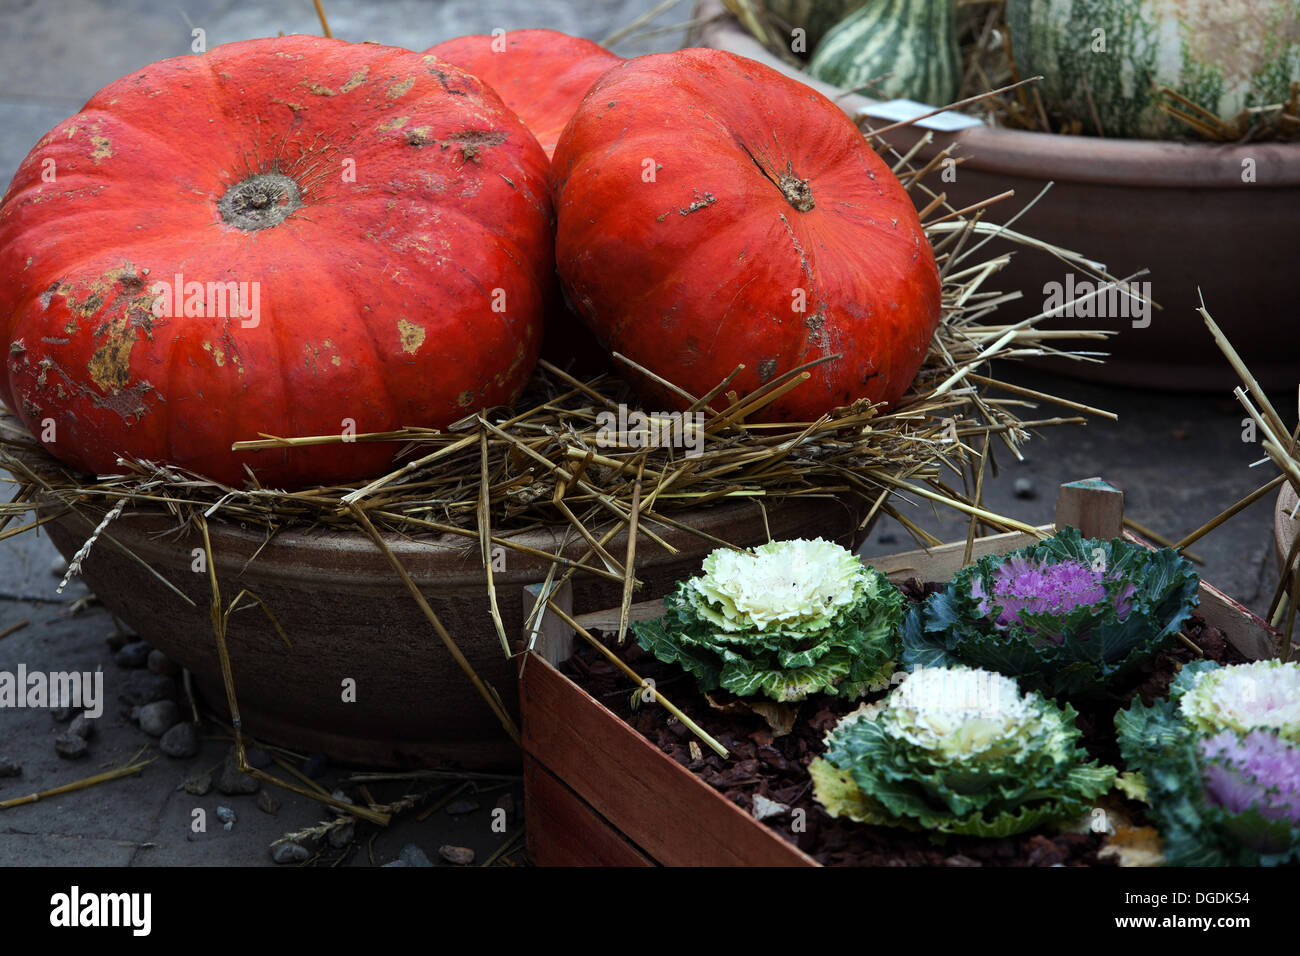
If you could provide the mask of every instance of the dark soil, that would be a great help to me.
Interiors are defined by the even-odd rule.
[[[860,704],[820,694],[803,701],[792,733],[775,739],[764,719],[752,714],[719,711],[696,690],[693,678],[677,666],[663,664],[631,641],[617,648],[613,635],[596,634],[602,641],[729,750],[732,759],[724,760],[697,742],[692,733],[662,707],[641,704],[631,682],[600,654],[582,641],[561,670],[661,750],[747,812],[752,812],[756,794],[791,808],[762,822],[825,865],[902,866],[1043,866],[1114,865],[1112,860],[1097,860],[1104,838],[1099,834],[1033,832],[999,839],[952,837],[939,843],[930,835],[829,817],[813,797],[807,765],[822,752],[825,733]],[[1164,695],[1181,666],[1199,656],[1179,640],[1145,665],[1124,698],[1140,695],[1146,703]],[[1083,710],[1076,721],[1087,749],[1097,758],[1122,768],[1113,732],[1114,705]],[[1246,662],[1220,631],[1195,616],[1183,632],[1213,661],[1228,664]],[[913,602],[943,586],[912,580],[900,589]],[[1142,805],[1129,802],[1126,808],[1140,822]]]

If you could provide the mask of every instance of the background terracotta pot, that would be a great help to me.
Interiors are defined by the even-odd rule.
[[[209,526],[223,600],[229,603],[243,587],[258,595],[276,615],[293,645],[288,648],[256,605],[232,614],[227,640],[244,729],[265,740],[308,752],[324,752],[336,761],[386,767],[430,767],[444,762],[479,770],[517,765],[519,754],[374,544],[360,532],[283,531],[266,544],[261,531],[211,519]],[[206,574],[193,571],[193,549],[203,547],[200,533],[176,534],[176,520],[162,513],[127,510],[97,543],[82,567],[86,584],[120,620],[193,673],[200,692],[213,707],[225,713],[225,694],[208,610],[211,594]],[[485,578],[473,540],[385,537],[476,671],[514,711],[516,666],[505,658],[489,614]],[[773,537],[821,536],[849,543],[857,524],[852,507],[832,499],[789,499],[765,504]],[[637,599],[663,596],[678,578],[694,573],[712,544],[676,528],[657,531],[680,551],[674,555],[648,541],[638,542],[637,573],[647,586]],[[744,546],[768,540],[758,504],[749,501],[699,509],[680,518],[712,535]],[[506,572],[496,572],[500,610],[511,646],[523,629],[523,585],[543,580],[548,564],[508,551]],[[70,558],[84,542],[104,511],[83,507],[86,519],[70,512],[44,526],[62,554]],[[575,578],[574,607],[606,607],[621,601],[621,584],[588,576]],[[563,528],[550,527],[518,536],[522,543],[553,551],[562,539]],[[194,602],[190,605],[109,540],[110,535]],[[356,703],[342,701],[342,680],[356,680]],[[565,554],[578,558],[586,546],[577,535]],[[619,535],[608,547],[621,555],[627,540]]]
[[[1013,188],[1016,195],[993,208],[990,219],[1003,223],[1051,182],[1055,184],[1037,205],[1016,222],[1013,229],[1102,262],[1119,279],[1149,268],[1150,295],[1163,309],[1151,311],[1149,327],[1135,329],[1130,318],[1064,318],[1053,320],[1060,328],[1118,328],[1119,334],[1095,348],[1112,353],[1106,363],[1048,362],[1071,375],[1135,386],[1183,390],[1217,390],[1238,384],[1196,312],[1201,291],[1207,307],[1265,388],[1293,387],[1300,376],[1300,354],[1279,326],[1281,318],[1296,315],[1292,269],[1300,221],[1300,144],[1213,145],[1066,136],[981,127],[935,135],[934,143],[920,152],[926,158],[955,140],[964,159],[951,183],[933,177],[927,185],[944,191],[957,209]],[[1048,282],[1065,283],[1068,267],[1051,256],[998,240],[987,247],[994,252],[1017,250],[1011,263],[989,286],[1024,293],[1023,302],[1008,304],[1008,322],[1043,310]],[[820,83],[770,54],[730,17],[703,24],[692,36],[693,43],[730,50],[801,78],[853,115],[873,101]],[[924,131],[906,127],[888,135],[898,152],[908,149]],[[698,18],[724,12],[719,0],[700,0]]]

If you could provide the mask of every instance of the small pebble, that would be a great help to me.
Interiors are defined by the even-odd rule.
[[[49,567],[49,572],[51,576],[61,580],[67,571],[68,563],[62,556],[53,559]]]
[[[260,747],[246,747],[245,752],[246,759],[249,765],[257,769],[264,769],[272,764],[272,759],[269,753],[264,749]]]
[[[192,775],[186,778],[183,785],[186,792],[193,795],[200,796],[206,795],[212,789],[213,781],[212,771],[206,771],[204,772]]]
[[[216,809],[215,813],[218,819],[223,823],[230,824],[236,821],[237,817],[234,809],[219,805]]]
[[[56,722],[64,722],[68,721],[74,716],[76,712],[75,708],[69,707],[56,707],[51,710],[51,717]]]
[[[155,737],[161,737],[181,720],[181,712],[179,707],[175,702],[168,700],[161,700],[141,706],[136,714],[141,730]]]
[[[315,753],[308,756],[305,761],[303,768],[304,774],[311,779],[318,779],[325,774],[329,766],[329,761],[326,755],[319,753]]]
[[[191,757],[198,753],[201,743],[197,725],[189,722],[182,722],[174,725],[162,735],[159,744],[160,750],[168,756],[176,758],[186,758]]]
[[[417,845],[413,843],[409,843],[402,848],[399,857],[399,861],[404,865],[418,867],[432,867],[432,863],[422,849]]]
[[[307,860],[311,855],[310,851],[296,843],[279,843],[270,848],[273,861],[278,864],[295,863]]]
[[[446,811],[449,815],[456,816],[463,815],[475,812],[480,808],[480,804],[476,801],[472,799],[460,799],[454,801],[447,805]]]
[[[22,766],[15,762],[5,759],[0,759],[0,778],[13,777],[20,776],[22,772]]]
[[[131,673],[126,683],[126,690],[118,696],[120,700],[129,706],[140,706],[162,700],[175,700],[178,695],[176,682],[172,678],[142,670],[136,670]]]
[[[54,741],[55,750],[58,755],[66,759],[75,759],[83,757],[88,753],[88,744],[84,738],[70,733],[65,733],[56,737]]]
[[[1025,477],[1017,477],[1014,482],[1014,491],[1015,497],[1022,499],[1033,499],[1037,497],[1037,491],[1035,482],[1031,478]]]
[[[94,734],[95,729],[94,722],[83,713],[72,720],[68,728],[68,733],[81,737],[84,740],[89,740]]]
[[[174,678],[180,675],[180,667],[173,662],[161,650],[153,649],[148,653],[146,664],[148,670],[153,673]]]
[[[355,805],[354,801],[342,790],[335,790],[330,794],[333,799],[349,805]],[[340,816],[345,815],[348,811],[341,808],[331,806],[329,810],[333,815]]]
[[[105,638],[105,642],[113,653],[122,649],[125,645],[139,640],[138,636],[123,634],[118,632],[114,632]]]
[[[257,792],[256,803],[258,809],[270,815],[274,816],[278,814],[280,804],[267,790],[262,789]]]
[[[787,813],[790,809],[789,805],[772,800],[760,794],[754,794],[751,814],[756,820],[761,821]]]
[[[464,847],[448,845],[444,845],[439,848],[439,854],[445,861],[458,865],[468,865],[474,862],[475,855],[472,849]]]
[[[145,667],[152,648],[148,642],[141,640],[137,640],[126,644],[114,654],[114,662],[124,669],[136,669]]]
[[[235,749],[233,745],[228,752],[215,783],[216,788],[222,793],[228,795],[245,795],[255,793],[260,787],[259,782],[254,778],[242,772],[239,768]]]
[[[351,823],[347,823],[341,826],[333,828],[329,831],[328,838],[329,845],[334,848],[339,849],[343,848],[352,843],[355,836],[355,826]]]

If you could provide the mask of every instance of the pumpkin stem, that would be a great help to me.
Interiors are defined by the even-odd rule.
[[[808,180],[801,179],[794,173],[791,164],[787,163],[787,170],[778,176],[776,183],[789,203],[797,210],[801,212],[807,212],[813,209],[815,205]]]
[[[279,225],[302,205],[301,192],[296,182],[289,177],[277,172],[253,174],[230,186],[218,202],[218,208],[224,221],[237,228],[249,232]]]

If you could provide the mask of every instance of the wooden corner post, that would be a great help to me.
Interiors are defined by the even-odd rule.
[[[1123,492],[1097,477],[1062,484],[1058,492],[1055,523],[1058,531],[1067,526],[1074,526],[1087,538],[1113,538],[1122,536],[1124,507]]]

